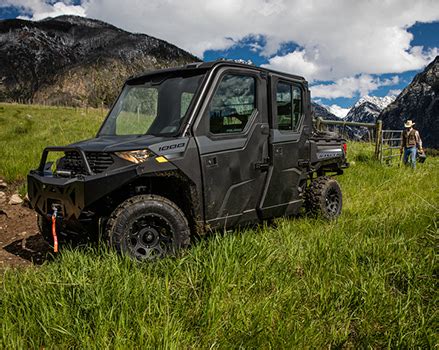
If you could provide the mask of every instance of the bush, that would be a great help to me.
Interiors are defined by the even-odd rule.
[[[439,149],[428,148],[424,149],[424,150],[427,156],[434,157],[439,157]]]

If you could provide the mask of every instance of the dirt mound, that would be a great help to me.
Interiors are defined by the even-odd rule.
[[[39,233],[36,222],[36,212],[22,205],[11,205],[7,203],[2,203],[0,207],[0,270],[10,267],[14,267],[27,266],[31,264],[42,264],[46,259],[51,250],[49,246],[43,239]]]

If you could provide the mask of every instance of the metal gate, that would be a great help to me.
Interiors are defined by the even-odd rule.
[[[400,151],[402,139],[402,130],[381,130],[381,134],[379,152],[379,159],[381,163],[391,164],[392,160],[396,157],[400,157]]]

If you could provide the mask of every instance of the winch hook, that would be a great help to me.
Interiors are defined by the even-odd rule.
[[[54,253],[57,253],[58,251],[58,239],[56,231],[56,222],[57,214],[58,210],[56,206],[52,206],[53,211],[52,216],[52,228],[53,244],[54,248],[53,249]]]

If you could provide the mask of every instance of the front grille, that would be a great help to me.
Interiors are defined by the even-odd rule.
[[[86,157],[89,163],[91,170],[95,173],[101,173],[103,172],[114,163],[114,161],[112,157],[109,153],[101,152],[86,152]]]
[[[66,151],[64,157],[60,159],[60,161],[57,167],[58,170],[63,170],[70,171],[74,174],[87,174],[84,166],[82,163],[82,159],[79,153],[75,151]],[[110,153],[103,152],[85,152],[86,157],[91,169],[95,173],[102,173],[114,163],[114,161]]]

